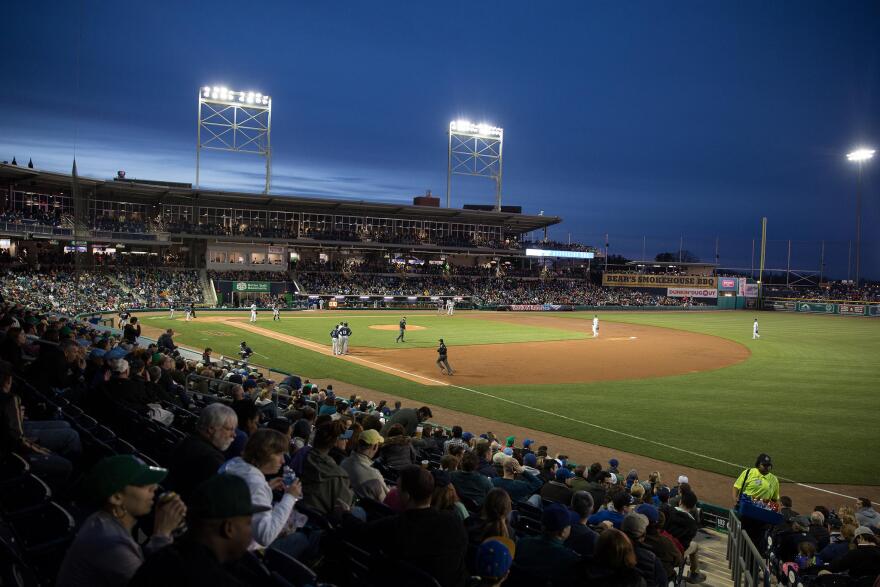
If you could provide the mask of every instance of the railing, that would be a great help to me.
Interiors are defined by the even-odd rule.
[[[734,586],[739,587],[743,585],[753,586],[760,585],[770,587],[770,569],[765,560],[748,535],[743,529],[742,524],[734,511],[730,510],[728,521],[728,533],[727,558]]]
[[[0,232],[11,233],[49,235],[62,236],[68,236],[73,233],[72,229],[58,226],[45,225],[24,221],[22,222],[0,222]]]

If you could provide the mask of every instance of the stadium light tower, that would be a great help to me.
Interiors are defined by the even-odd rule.
[[[860,254],[861,220],[861,196],[862,170],[863,164],[871,159],[875,153],[874,149],[863,148],[859,148],[847,154],[847,160],[858,163],[858,177],[856,207],[856,251],[855,258],[856,262],[855,273],[855,281],[857,287],[860,282]]]
[[[485,123],[474,124],[466,120],[450,121],[448,135],[448,157],[446,206],[450,208],[452,175],[465,175],[487,177],[494,180],[496,184],[495,211],[500,211],[501,205],[503,129]]]
[[[272,99],[267,95],[252,91],[236,91],[216,86],[206,86],[200,89],[198,98],[197,157],[195,186],[199,189],[201,150],[254,153],[265,157],[266,161],[265,193],[269,193],[271,185],[271,145],[270,140]]]

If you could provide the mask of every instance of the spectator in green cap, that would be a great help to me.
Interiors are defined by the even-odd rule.
[[[252,539],[252,515],[271,510],[269,506],[254,504],[247,483],[237,475],[221,474],[209,478],[198,486],[192,494],[191,506],[187,514],[188,530],[178,541],[155,554],[140,567],[128,587],[153,587],[157,585],[210,585],[214,587],[229,587],[245,585],[234,576],[234,565],[247,551]]]
[[[118,455],[106,458],[96,464],[83,480],[80,489],[84,501],[97,505],[100,509],[85,520],[65,556],[56,583],[58,587],[97,585],[109,587],[125,586],[148,556],[172,542],[172,532],[181,525],[187,509],[181,499],[173,494],[163,496],[155,510],[153,534],[143,548],[132,538],[132,530],[139,519],[151,512],[158,483],[167,476],[167,470],[149,466],[133,455]]]

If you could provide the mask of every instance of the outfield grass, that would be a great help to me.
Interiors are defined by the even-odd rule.
[[[452,387],[430,387],[218,324],[206,325],[173,321],[178,341],[198,348],[208,345],[230,356],[244,337],[260,355],[257,361],[317,378],[332,378],[397,395],[622,450],[726,474],[738,473],[736,467],[689,453],[697,453],[732,463],[749,464],[760,451],[773,454],[778,475],[801,482],[875,484],[880,480],[878,420],[880,369],[880,320],[780,313],[759,313],[762,339],[751,341],[752,313],[730,311],[707,313],[650,312],[600,313],[601,320],[651,325],[710,334],[739,342],[752,349],[751,358],[739,364],[709,372],[649,379],[576,384],[481,386],[474,390],[571,418],[564,419]],[[551,335],[559,330],[453,318],[456,333],[440,335],[462,344],[475,335],[483,342],[498,342],[492,336]],[[258,325],[326,343],[335,315],[326,323],[322,320],[288,320],[278,325],[262,319]],[[371,318],[365,316],[350,320],[358,345],[394,346],[395,331],[372,331],[364,327]],[[412,335],[432,333],[426,345],[435,343],[434,327],[450,328],[447,317],[411,316],[411,322],[432,328]],[[547,316],[592,318],[592,313],[546,314]],[[622,431],[667,445],[661,446],[612,432]],[[164,318],[147,320],[149,325],[165,327],[172,323]],[[377,323],[396,324],[398,315],[390,313]],[[231,336],[209,336],[205,332],[228,332]],[[356,338],[363,331],[368,341]]]

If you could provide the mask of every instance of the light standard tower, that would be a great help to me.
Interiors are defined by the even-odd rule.
[[[487,177],[495,181],[495,211],[500,211],[501,204],[503,129],[487,124],[474,124],[466,120],[456,120],[449,123],[448,142],[447,191],[446,206],[450,206],[453,175],[465,175]]]
[[[200,172],[201,150],[254,153],[265,158],[265,184],[264,193],[268,194],[271,188],[271,116],[272,102],[271,97],[258,92],[229,90],[225,87],[207,86],[200,89],[198,100],[197,150],[196,169],[196,189],[200,188]]]
[[[860,148],[847,154],[847,160],[858,163],[858,178],[857,189],[856,212],[856,248],[855,257],[856,261],[855,274],[855,283],[858,288],[860,281],[860,249],[861,215],[861,195],[862,169],[863,163],[869,160],[873,157],[875,150],[866,148]]]

